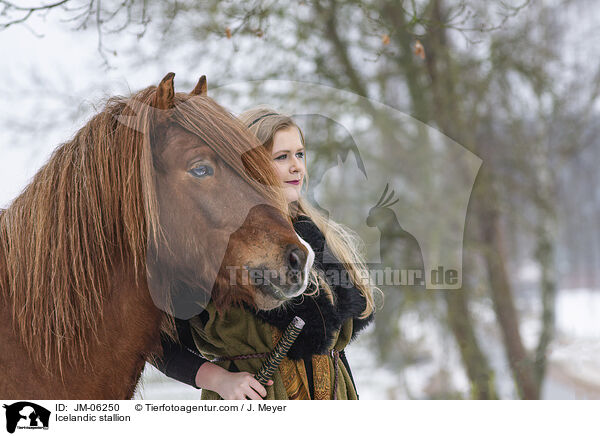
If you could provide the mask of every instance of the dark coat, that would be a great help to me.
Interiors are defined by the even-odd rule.
[[[323,234],[310,218],[306,216],[300,216],[294,222],[294,227],[299,236],[303,238],[313,249],[315,253],[315,270],[320,271],[329,284],[334,294],[334,304],[325,292],[320,292],[315,296],[306,296],[315,289],[309,289],[302,295],[295,298],[281,307],[270,311],[255,311],[256,316],[268,323],[277,327],[281,330],[285,330],[295,316],[302,318],[306,323],[302,331],[289,351],[287,357],[291,359],[306,359],[317,354],[325,354],[330,350],[337,331],[347,319],[353,318],[353,338],[373,320],[373,314],[365,319],[358,319],[365,308],[365,299],[355,287],[350,283],[341,282],[335,278],[345,273],[344,267],[330,253]],[[327,258],[328,262],[324,263],[324,252],[328,253]]]
[[[328,281],[334,295],[334,305],[324,291],[315,296],[300,295],[280,308],[270,311],[257,311],[252,309],[257,317],[284,331],[295,315],[301,317],[305,322],[305,326],[287,356],[291,359],[303,359],[306,365],[310,367],[311,355],[325,354],[330,350],[335,334],[346,320],[353,318],[353,338],[373,320],[373,314],[363,320],[358,318],[365,308],[365,301],[360,292],[350,283],[340,284],[331,278],[344,273],[346,269],[335,259],[330,257],[324,235],[308,216],[299,216],[293,223],[296,231],[311,247],[315,253],[315,267]],[[154,365],[168,376],[195,387],[195,376],[199,367],[207,361],[196,352],[189,326],[186,321],[176,320],[179,336],[182,344],[178,344],[165,337],[162,342],[163,348],[163,358]],[[344,354],[340,356],[350,373],[350,369]],[[307,369],[307,375],[312,378],[311,371]],[[315,289],[307,289],[308,294]]]

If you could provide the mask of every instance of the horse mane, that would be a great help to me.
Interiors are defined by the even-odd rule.
[[[47,370],[57,369],[61,375],[65,363],[87,362],[88,345],[97,335],[103,316],[103,308],[112,288],[111,274],[121,266],[132,267],[137,281],[146,275],[146,254],[149,243],[156,243],[161,233],[154,183],[154,159],[152,154],[151,139],[157,110],[152,107],[157,87],[151,86],[130,97],[111,97],[103,109],[78,131],[71,140],[59,146],[18,197],[0,215],[0,298],[8,307],[13,319],[13,326],[32,358]],[[276,180],[265,164],[268,158],[260,153],[247,153],[242,163],[239,156],[250,148],[262,149],[255,138],[231,115],[210,98],[177,93],[170,121],[199,136],[244,178],[284,208],[280,195],[273,190]]]

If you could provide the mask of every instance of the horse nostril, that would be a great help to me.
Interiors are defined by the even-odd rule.
[[[294,248],[289,251],[288,256],[288,265],[291,271],[300,271],[302,268],[305,260],[305,256],[303,252],[297,248]]]

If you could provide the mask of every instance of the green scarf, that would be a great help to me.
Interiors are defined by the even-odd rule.
[[[198,316],[190,320],[190,324],[195,343],[199,351],[209,360],[219,357],[230,357],[247,354],[266,353],[272,351],[281,333],[278,329],[257,318],[245,309],[237,307],[231,308],[224,314],[218,314],[212,301],[206,309],[209,316],[205,326]],[[291,361],[286,358],[272,377],[274,384],[266,387],[267,393],[266,400],[283,400],[290,399],[287,391],[296,392],[297,388],[308,393],[307,382],[303,360]],[[313,374],[315,398],[333,398],[334,374],[334,358],[329,354],[320,356],[313,356]],[[344,364],[338,358],[337,385],[337,399],[358,399],[349,374]],[[352,334],[352,320],[348,319],[343,325],[334,342],[334,349],[340,351],[348,344]],[[235,366],[241,371],[256,374],[262,365],[264,358],[253,358],[235,361]],[[201,399],[216,400],[222,398],[215,392],[203,389]],[[233,361],[214,362],[225,369],[230,370]]]

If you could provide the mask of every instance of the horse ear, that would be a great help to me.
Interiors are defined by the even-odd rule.
[[[174,93],[174,89],[173,80],[175,75],[172,71],[163,78],[158,86],[154,100],[153,106],[158,109],[165,110],[171,109],[173,107]]]
[[[196,95],[203,96],[207,96],[207,85],[206,76],[202,75],[199,80],[197,84],[193,90],[190,94],[191,95],[198,96]]]

